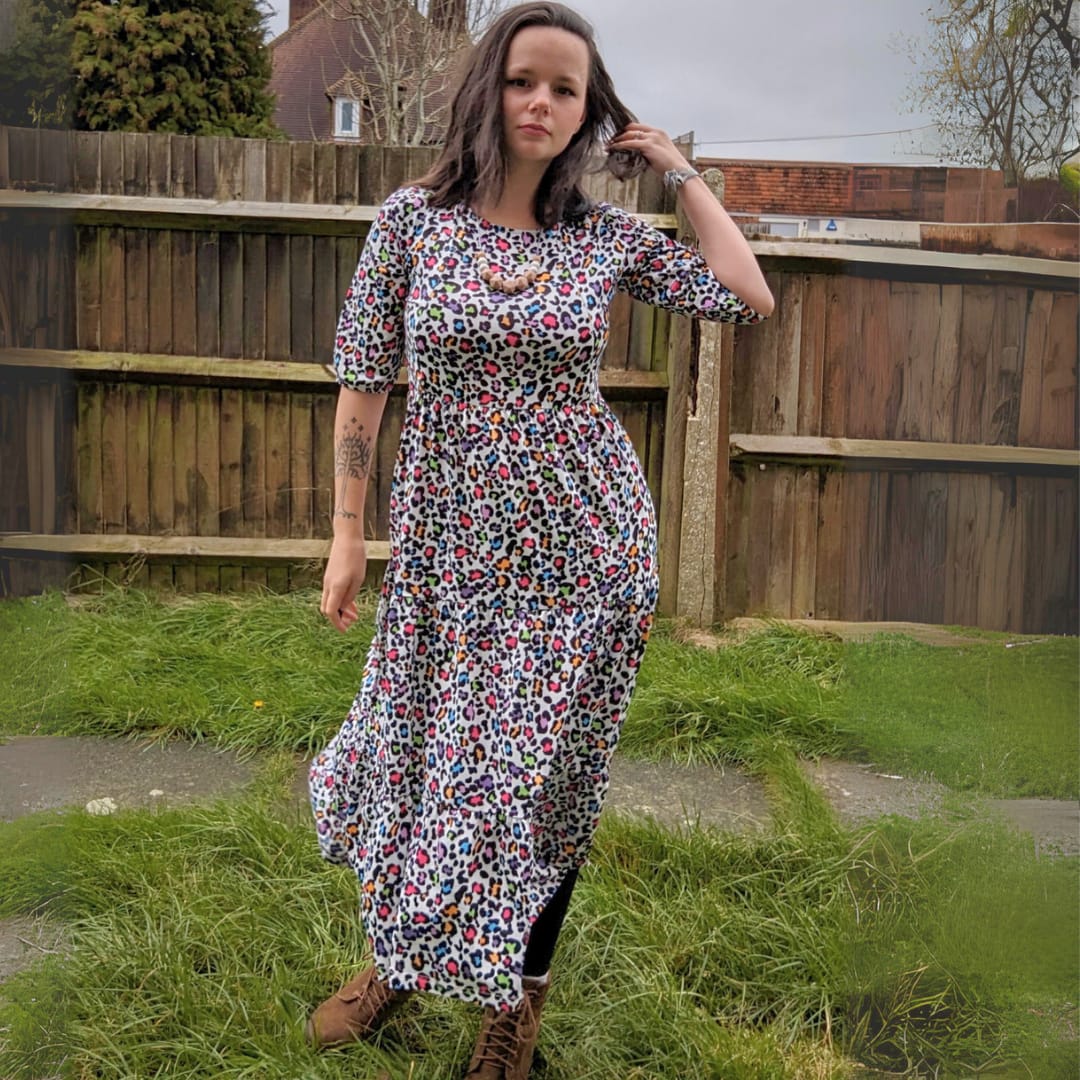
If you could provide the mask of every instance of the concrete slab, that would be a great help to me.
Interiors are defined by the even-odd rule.
[[[99,802],[98,810],[107,811],[109,799],[115,809],[188,804],[197,799],[209,800],[236,791],[253,778],[257,760],[240,761],[238,753],[218,750],[208,745],[180,743],[156,744],[145,740],[103,739],[88,737],[16,736],[0,743],[0,821],[12,821],[25,814]]]

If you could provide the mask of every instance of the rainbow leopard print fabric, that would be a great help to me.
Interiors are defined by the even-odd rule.
[[[396,989],[418,989],[509,1010],[520,1002],[522,961],[532,924],[569,870],[586,862],[609,782],[609,767],[648,639],[658,595],[656,516],[646,481],[629,436],[599,394],[598,374],[614,291],[690,316],[749,324],[762,318],[716,279],[700,255],[620,209],[601,202],[579,220],[532,232],[490,224],[467,207],[432,208],[423,189],[406,187],[389,196],[372,226],[341,313],[333,362],[341,385],[368,392],[387,391],[406,362],[410,386],[390,497],[390,551],[359,691],[338,733],[310,765],[310,792],[321,855],[330,862],[352,866],[359,879],[362,917],[380,976]],[[499,272],[518,273],[533,260],[542,270],[532,286],[512,295],[492,289],[478,278],[478,253]]]

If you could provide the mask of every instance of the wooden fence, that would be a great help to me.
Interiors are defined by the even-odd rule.
[[[21,594],[95,573],[144,585],[184,589],[290,588],[319,581],[329,533],[335,384],[326,371],[336,315],[367,227],[381,198],[430,161],[430,151],[166,136],[0,130],[0,553],[5,591]],[[706,623],[739,614],[959,622],[1012,630],[1077,632],[1076,268],[1042,260],[825,245],[755,244],[778,301],[773,319],[753,329],[697,324],[618,298],[600,387],[639,451],[661,520],[662,609]],[[403,375],[387,406],[365,511],[373,563],[386,556],[388,490],[408,380]],[[601,183],[593,190],[668,229],[679,228],[670,199],[651,175],[628,186]]]

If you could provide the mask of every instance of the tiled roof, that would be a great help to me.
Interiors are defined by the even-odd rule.
[[[272,66],[270,89],[276,96],[275,120],[291,139],[322,141],[333,137],[332,108],[328,91],[347,86],[355,93],[362,84],[378,88],[380,82],[368,43],[354,21],[356,8],[346,0],[329,0],[304,15],[270,43]],[[378,47],[379,35],[372,29],[369,36],[374,47]],[[412,14],[406,17],[421,18],[411,4],[403,4]]]

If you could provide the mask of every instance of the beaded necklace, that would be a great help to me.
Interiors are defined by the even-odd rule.
[[[488,257],[485,253],[477,251],[474,256],[480,279],[492,289],[509,294],[513,294],[530,287],[543,270],[542,266],[537,256],[532,256],[524,268],[517,273],[505,273],[492,266]]]

